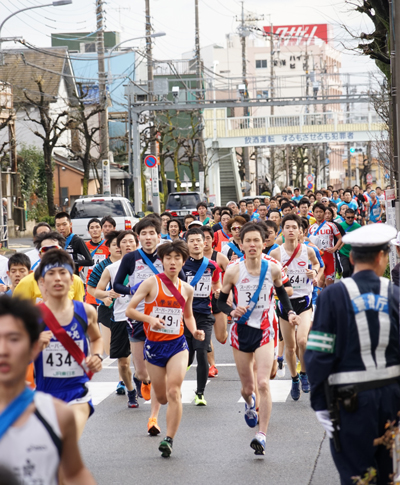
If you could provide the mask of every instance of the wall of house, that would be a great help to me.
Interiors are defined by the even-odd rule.
[[[73,200],[77,198],[82,194],[82,183],[83,175],[70,169],[56,164],[54,172],[55,194],[55,204],[60,206],[64,206],[64,201],[63,190],[64,188],[65,194],[69,200],[69,206]],[[60,186],[62,190],[60,192]]]

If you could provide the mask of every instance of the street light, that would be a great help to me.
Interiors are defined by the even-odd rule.
[[[56,6],[54,7],[72,4],[72,0],[56,0],[49,4],[37,5],[36,5],[24,8],[17,11],[11,14],[3,20],[3,21],[0,25],[0,65],[4,64],[3,63],[3,57],[1,54],[2,49],[1,34],[2,29],[7,20],[8,20],[12,17],[22,12],[33,9],[47,7],[52,6]]]
[[[112,48],[109,52],[107,56],[107,60],[108,66],[107,71],[108,69],[108,81],[109,83],[111,78],[110,65],[110,58],[114,50],[124,43],[145,38],[150,37],[152,38],[165,36],[167,34],[164,32],[159,32],[152,34],[149,36],[142,36],[129,39],[123,41],[113,47]],[[59,1],[63,1],[65,0],[61,0]]]

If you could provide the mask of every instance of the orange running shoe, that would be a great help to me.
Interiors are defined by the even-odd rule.
[[[159,427],[157,422],[157,418],[149,418],[148,423],[148,434],[152,436],[156,436],[161,432],[160,427]]]
[[[150,382],[146,384],[143,382],[142,381],[141,388],[141,392],[142,396],[145,401],[149,401],[151,398],[151,382]]]
[[[214,366],[216,365],[212,365],[211,367],[210,365],[208,376],[209,378],[213,378],[218,376],[218,369]]]

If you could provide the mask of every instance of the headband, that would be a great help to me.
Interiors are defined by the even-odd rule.
[[[71,265],[57,262],[58,263],[49,264],[44,267],[42,271],[41,276],[43,278],[47,272],[53,269],[58,268],[63,268],[67,270],[72,276],[73,274],[73,270]]]

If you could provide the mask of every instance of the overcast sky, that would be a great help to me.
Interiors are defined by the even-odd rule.
[[[334,26],[334,46],[342,51],[342,72],[364,72],[376,69],[373,61],[367,58],[355,55],[343,48],[342,43],[348,46],[354,46],[357,42],[351,40],[351,36],[341,27],[343,23],[353,32],[372,32],[372,25],[367,17],[351,10],[344,0],[279,0],[275,1],[253,0],[244,2],[245,12],[260,16],[264,15],[264,20],[259,22],[259,28],[271,22],[275,25],[289,25],[327,23]],[[43,47],[51,45],[50,34],[65,32],[91,32],[96,29],[95,0],[73,0],[73,4],[68,6],[43,8],[22,13],[7,21],[2,31],[2,36],[22,36],[32,44]],[[152,25],[156,32],[163,31],[168,35],[155,39],[154,54],[155,59],[168,59],[181,58],[182,53],[194,48],[194,0],[151,0]],[[236,17],[240,17],[242,3],[238,0],[199,0],[201,46],[216,43],[224,44],[226,34],[235,31],[237,24]],[[108,0],[105,7],[106,29],[120,31],[122,40],[144,35],[145,11],[145,0]],[[0,22],[12,12],[25,7],[49,2],[37,0],[0,0]],[[127,42],[126,46],[143,46],[143,41]],[[10,48],[12,44],[8,43],[2,46]]]

